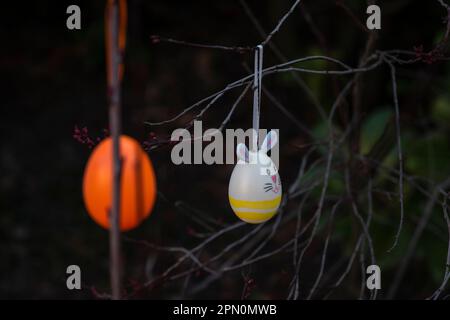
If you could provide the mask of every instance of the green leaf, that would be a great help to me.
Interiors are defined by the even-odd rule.
[[[375,112],[370,115],[366,120],[363,125],[361,132],[361,150],[363,154],[367,154],[371,149],[375,143],[382,135],[386,125],[393,113],[392,111],[386,108],[382,108],[382,109]]]

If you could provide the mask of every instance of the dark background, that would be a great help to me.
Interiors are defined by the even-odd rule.
[[[72,138],[75,126],[88,128],[90,137],[103,137],[103,129],[108,128],[105,76],[103,17],[105,1],[36,1],[2,11],[0,34],[3,43],[0,55],[1,88],[0,201],[0,298],[95,298],[92,289],[106,293],[109,289],[108,233],[95,224],[86,213],[81,197],[81,182],[84,166],[92,150]],[[149,140],[150,131],[165,139],[175,128],[186,126],[196,113],[189,113],[172,125],[150,128],[143,122],[164,120],[175,115],[186,107],[248,74],[244,65],[253,65],[253,54],[194,48],[166,43],[152,44],[150,35],[159,35],[193,42],[252,47],[263,40],[238,1],[150,1],[130,0],[128,6],[128,32],[123,85],[123,131],[143,143]],[[186,204],[219,221],[232,224],[236,219],[228,206],[227,189],[232,165],[196,166],[175,166],[170,161],[170,147],[162,146],[149,153],[157,174],[159,195],[153,214],[136,230],[126,233],[127,237],[164,245],[192,247],[199,241],[191,232],[203,232],[191,217],[195,211],[179,205]],[[447,177],[450,171],[449,156],[450,107],[448,62],[442,61],[431,64],[420,62],[397,68],[406,173],[438,183]],[[329,55],[356,67],[368,35],[336,1],[303,1],[273,40],[289,60],[309,55]],[[396,49],[412,50],[420,45],[430,51],[443,36],[445,11],[437,1],[381,1],[382,26],[376,46],[379,50]],[[207,289],[193,296],[182,296],[182,281],[160,285],[139,295],[144,298],[198,297],[203,298],[240,298],[244,282],[243,273],[251,273],[257,284],[249,298],[285,298],[291,274],[290,257],[286,254],[248,269],[229,273]],[[407,278],[396,297],[403,298],[425,298],[440,285],[445,268],[448,236],[441,209],[438,204],[407,272]],[[399,247],[387,254],[398,220],[398,202],[395,198],[387,205],[381,201],[375,211],[376,218],[372,230],[377,257],[383,269],[383,286],[388,287],[428,199],[419,197],[410,187],[406,187],[406,220]],[[389,69],[384,65],[364,77],[362,151],[368,151],[373,141],[372,133],[380,132],[393,111]],[[263,96],[261,127],[280,128],[280,173],[285,187],[294,181],[304,150],[293,147],[311,141]],[[287,73],[264,78],[264,85],[299,119],[314,132],[320,132],[324,125],[310,102]],[[129,287],[162,272],[177,256],[160,253],[129,241],[124,241],[125,282]],[[271,30],[293,1],[255,1],[247,1],[266,32]],[[301,75],[328,111],[336,96],[332,81],[325,76]],[[209,110],[202,119],[204,127],[219,127],[240,91],[233,91]],[[330,254],[331,265],[343,254],[349,254],[354,238],[346,237],[353,223],[344,221],[337,226],[339,232]],[[248,94],[229,122],[227,128],[248,128],[251,124],[252,95]],[[77,263],[82,269],[83,290],[74,292],[65,289],[66,266]],[[305,279],[312,284],[323,242],[321,237],[306,258]],[[66,29],[66,9],[69,4],[79,4],[82,12],[82,30],[72,31]],[[353,298],[361,280],[353,272],[334,298]],[[366,4],[361,1],[342,1],[364,25]],[[267,67],[281,62],[267,48],[264,63]],[[395,142],[387,163],[395,167]],[[305,6],[317,30],[305,21]],[[336,82],[342,88],[347,78],[338,76]],[[327,66],[320,62],[309,66],[321,69]],[[395,186],[385,186],[389,190],[395,190]]]

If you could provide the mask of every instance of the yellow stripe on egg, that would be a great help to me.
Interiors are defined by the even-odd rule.
[[[229,200],[232,207],[239,208],[260,209],[273,209],[278,207],[281,201],[281,195],[273,199],[269,200],[255,201],[239,200],[229,196]]]
[[[251,223],[260,223],[268,220],[273,217],[276,213],[276,211],[273,211],[265,213],[255,212],[235,211],[235,213],[238,217],[246,222]]]
[[[236,215],[241,219],[246,222],[251,223],[259,223],[264,222],[268,220],[273,217],[276,213],[281,201],[281,195],[273,199],[267,200],[253,201],[243,200],[239,200],[229,196],[229,200],[232,208]]]

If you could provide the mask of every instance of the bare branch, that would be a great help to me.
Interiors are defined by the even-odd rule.
[[[398,99],[397,90],[396,74],[396,70],[393,64],[388,60],[386,60],[390,68],[391,74],[392,87],[395,112],[396,129],[397,141],[397,150],[399,166],[399,189],[400,211],[400,220],[397,232],[395,236],[393,246],[387,251],[389,252],[393,250],[397,246],[399,237],[402,229],[404,217],[404,203],[403,196],[404,198],[403,183],[403,159],[401,142],[400,121],[400,115]]]
[[[417,245],[420,238],[433,212],[434,207],[436,203],[436,200],[441,190],[450,186],[450,177],[434,188],[432,195],[429,199],[422,215],[421,219],[418,224],[414,232],[402,261],[388,293],[388,299],[392,299],[395,295],[402,280],[403,280],[404,274],[408,266],[409,262],[412,257]]]
[[[448,236],[448,243],[447,256],[445,269],[444,278],[440,286],[439,287],[432,295],[429,299],[437,300],[442,292],[444,291],[448,281],[449,281],[450,277],[450,217],[448,211],[448,206],[447,202],[448,198],[448,194],[445,198],[443,205],[442,204],[444,218],[447,224]]]
[[[264,46],[271,41],[272,37],[278,32],[285,21],[292,13],[295,9],[297,5],[302,1],[300,0],[296,0],[287,13],[280,19],[275,28],[271,31],[267,37],[261,44],[263,46]]]
[[[251,47],[233,46],[214,45],[208,44],[202,44],[168,38],[157,35],[151,35],[150,38],[152,43],[155,44],[162,42],[185,46],[199,48],[213,49],[226,51],[230,51],[238,53],[243,53],[250,52],[255,49]]]

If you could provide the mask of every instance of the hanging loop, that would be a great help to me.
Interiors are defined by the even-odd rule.
[[[262,76],[263,66],[263,45],[258,45],[255,50],[254,69],[254,81],[253,88],[254,92],[253,105],[253,145],[252,147],[253,151],[258,151],[258,147],[259,129],[260,109],[261,99]]]

